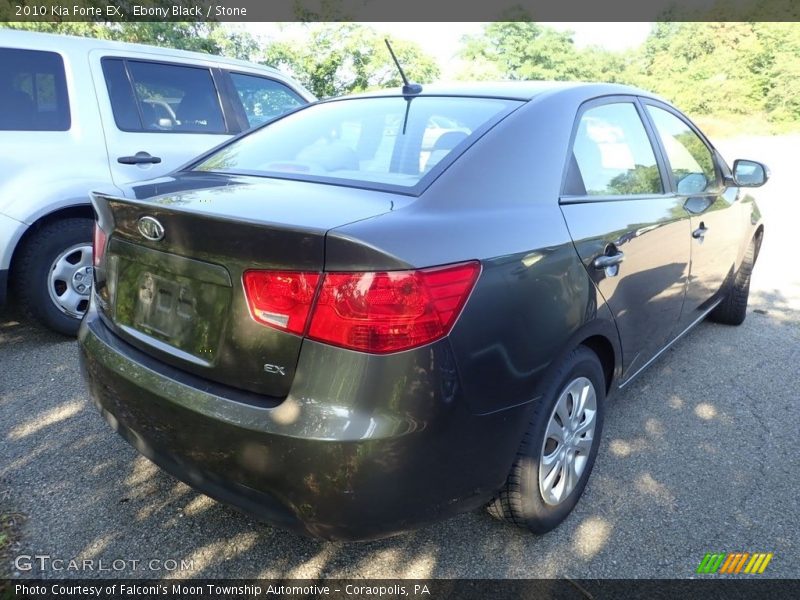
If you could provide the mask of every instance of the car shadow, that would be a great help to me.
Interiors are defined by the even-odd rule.
[[[689,577],[708,549],[746,550],[757,546],[787,556],[796,551],[790,499],[777,493],[800,464],[784,451],[793,442],[784,422],[797,422],[797,404],[791,390],[779,384],[789,366],[798,364],[797,326],[800,314],[778,289],[754,291],[753,306],[744,325],[738,328],[705,323],[670,349],[649,371],[608,401],[603,439],[594,473],[576,510],[556,531],[538,537],[477,511],[388,539],[358,543],[327,542],[306,538],[253,520],[190,489],[142,458],[109,428],[93,407],[77,372],[77,344],[4,313],[0,323],[0,446],[0,512],[13,509],[27,515],[14,556],[40,554],[92,562],[92,570],[20,570],[12,563],[14,576],[58,578],[112,577],[183,578],[228,577],[306,578],[355,577]],[[113,560],[123,560],[123,569],[111,568]],[[769,567],[780,574],[781,562]]]

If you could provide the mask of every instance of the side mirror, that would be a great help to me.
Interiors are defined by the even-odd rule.
[[[763,164],[755,161],[740,159],[734,161],[733,170],[733,179],[735,184],[740,187],[760,187],[768,181],[770,174],[769,169]]]

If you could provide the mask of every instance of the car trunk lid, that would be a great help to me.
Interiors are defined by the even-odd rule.
[[[220,383],[274,397],[284,397],[290,388],[302,342],[300,336],[256,323],[250,315],[242,282],[243,273],[252,269],[321,272],[325,265],[325,235],[330,229],[391,210],[397,195],[296,181],[205,176],[201,185],[196,177],[166,180],[160,187],[171,191],[151,198],[136,198],[146,187],[128,188],[125,198],[95,193],[93,199],[100,224],[109,240],[95,276],[100,309],[110,327],[127,342],[162,361]]]

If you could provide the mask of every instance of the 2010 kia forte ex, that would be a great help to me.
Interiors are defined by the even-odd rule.
[[[631,381],[678,338],[706,317],[734,325],[745,319],[750,277],[764,233],[760,213],[747,189],[765,183],[768,169],[755,161],[737,160],[731,169],[702,133],[674,107],[646,92],[618,85],[539,82],[455,87],[417,86],[314,103],[230,141],[167,177],[131,185],[120,194],[95,193],[94,292],[79,334],[83,370],[94,401],[110,424],[145,456],[200,491],[278,526],[329,539],[367,539],[386,536],[487,504],[494,515],[538,533],[552,529],[567,517],[585,488],[599,447],[607,395]]]

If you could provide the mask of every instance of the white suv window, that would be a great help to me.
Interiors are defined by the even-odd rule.
[[[238,73],[230,73],[231,79],[247,118],[249,126],[253,127],[294,109],[306,103],[295,93],[282,83],[268,78]]]
[[[103,59],[103,68],[117,125],[124,131],[170,132],[223,134],[227,131],[216,87],[209,69],[191,66],[118,59]]]
[[[0,48],[0,130],[55,131],[66,131],[70,129],[71,119],[63,61],[60,55],[52,52]]]

